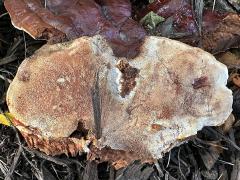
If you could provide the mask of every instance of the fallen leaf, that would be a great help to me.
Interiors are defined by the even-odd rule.
[[[234,164],[233,169],[231,173],[231,180],[239,180],[240,178],[240,155],[238,152],[235,157],[232,158],[234,158],[233,161]]]
[[[148,28],[153,29],[161,22],[163,22],[165,19],[162,17],[158,15],[152,11],[151,10],[148,14],[143,17],[140,21],[141,24]]]
[[[17,28],[26,32],[36,39],[45,39],[51,42],[51,43],[62,42],[69,40],[75,39],[82,36],[92,36],[98,34],[103,35],[111,45],[116,56],[133,57],[138,53],[142,41],[145,36],[145,30],[136,22],[131,17],[131,4],[129,0],[119,0],[115,1],[111,0],[103,0],[99,1],[89,0],[76,0],[60,1],[48,0],[45,4],[40,1],[28,0],[27,1],[21,0],[5,0],[4,4],[10,15],[13,25]]]
[[[220,155],[221,151],[222,153],[221,149],[218,148],[213,146],[208,147],[210,148],[204,149],[202,148],[198,149],[198,151],[203,162],[205,166],[208,170],[211,170],[218,159]]]
[[[233,125],[235,121],[235,118],[233,114],[231,113],[230,115],[222,126],[220,127],[224,133],[228,133],[231,128],[233,128]]]
[[[240,12],[240,1],[238,0],[228,0],[229,3],[232,4],[235,9]]]
[[[218,176],[218,172],[217,169],[213,169],[209,170],[202,170],[201,172],[202,176],[206,178],[206,179],[215,180],[217,179],[219,175]]]
[[[239,88],[240,88],[240,74],[236,73],[234,73],[230,75],[229,80],[230,81],[236,86]]]
[[[12,114],[8,113],[3,113],[5,114],[0,114],[0,124],[6,125],[7,126],[11,126],[12,124],[12,122],[11,122],[13,118],[14,118]]]
[[[138,13],[138,18],[140,18],[140,19],[150,12],[152,11],[153,12],[166,19],[170,17],[172,17],[175,30],[179,33],[180,32],[194,33],[197,32],[197,28],[195,24],[191,4],[190,6],[189,0],[166,0],[158,1],[160,0],[155,0],[154,2],[150,4],[144,9]]]
[[[203,37],[202,42],[203,40],[203,48],[208,51],[214,54],[225,51],[226,50],[235,47],[240,47],[240,15],[231,13],[226,16],[210,30],[209,29],[205,30],[205,32],[203,28]]]
[[[230,68],[232,67],[236,67],[240,65],[240,57],[239,57],[235,54],[229,51],[225,51],[227,52],[220,53],[217,55],[217,59],[221,62],[226,65]]]
[[[165,22],[160,24],[156,29],[156,34],[162,36],[177,39],[188,44],[195,46],[200,46],[205,50],[211,53],[215,54],[226,51],[226,50],[231,48],[240,46],[240,15],[233,13],[227,13],[215,11],[208,9],[203,9],[202,15],[202,19],[199,20],[195,18],[201,16],[195,13],[189,0],[166,0],[160,1],[156,0],[141,11],[137,14],[140,19],[148,13],[153,12],[166,19]],[[195,7],[198,9],[200,7]]]

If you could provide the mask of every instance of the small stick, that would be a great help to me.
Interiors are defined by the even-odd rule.
[[[214,0],[213,4],[212,11],[213,12],[215,8],[216,0]]]
[[[21,145],[20,144],[17,152],[14,158],[10,168],[5,178],[6,180],[10,180],[12,175],[16,168],[17,164],[19,160],[19,158],[23,150]]]
[[[97,140],[98,139],[101,137],[101,101],[99,85],[99,71],[98,71],[95,76],[96,79],[92,89],[91,90],[92,98],[92,102],[94,117],[94,121],[95,127]]]
[[[8,12],[1,14],[0,17],[1,18],[8,14]]]

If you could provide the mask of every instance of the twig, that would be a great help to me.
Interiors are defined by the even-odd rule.
[[[60,179],[55,167],[54,167],[52,163],[51,166],[54,172],[57,177],[58,180],[60,180]]]
[[[0,41],[6,44],[10,44],[8,42],[0,38]]]
[[[159,161],[155,162],[154,164],[159,174],[159,177],[163,177],[164,175],[164,174],[160,166]]]
[[[180,156],[181,148],[180,146],[178,153],[178,165],[181,176],[186,180],[186,178],[181,169],[181,165]]]
[[[230,139],[225,136],[217,130],[214,129],[209,127],[206,127],[206,129],[213,133],[217,134],[227,142],[230,144],[239,151],[240,151],[240,147],[234,142]]]
[[[53,157],[49,156],[48,156],[38,151],[34,150],[30,150],[29,148],[25,147],[23,147],[25,151],[26,150],[28,153],[33,154],[34,154],[39,157],[48,161],[50,161],[56,164],[63,166],[65,166],[65,167],[69,165],[66,165],[72,163],[66,160],[66,161]]]
[[[215,8],[216,0],[214,0],[213,4],[212,11],[213,12]]]
[[[170,150],[168,158],[168,160],[166,168],[168,168],[169,164],[170,164],[171,154],[171,150]]]
[[[197,137],[195,139],[201,143],[207,145],[211,145],[212,146],[221,148],[225,150],[228,150],[229,148],[216,144],[213,143],[208,141],[205,141]]]
[[[22,31],[23,35],[24,45],[24,54],[26,56],[24,56],[26,60],[27,54],[27,48],[25,35],[24,31]]]
[[[23,151],[25,150],[23,150],[22,153],[23,156],[29,164],[33,167],[34,171],[35,172],[33,172],[37,179],[42,179],[43,175],[42,174],[39,170],[29,159],[26,155],[27,154]],[[24,149],[24,146],[23,146],[18,133],[17,129],[13,126],[12,128],[13,128],[16,134],[17,141],[19,145],[20,146],[22,147],[20,148]]]
[[[98,70],[95,76],[95,81],[93,86],[91,90],[92,99],[92,103],[94,116],[94,121],[96,133],[96,137],[99,138],[101,137],[101,132],[102,134],[101,129],[101,99],[100,95],[99,80],[99,72]]]
[[[8,171],[9,171],[7,166],[5,162],[4,164],[4,162],[0,160],[0,168],[1,172],[5,175],[3,176],[7,176]]]
[[[202,21],[203,13],[204,4],[203,0],[195,0],[195,11],[197,15],[197,21],[199,36],[200,36],[199,47],[202,47],[202,23],[203,19]]]
[[[227,164],[232,166],[236,165],[235,164],[225,161],[218,159],[218,161],[224,163],[222,164]]]
[[[1,14],[0,17],[1,18],[8,14],[8,12]]]
[[[16,60],[18,58],[14,55],[6,57],[5,57],[1,59],[0,60],[0,66],[10,63]]]
[[[44,7],[46,10],[47,6],[47,0],[45,0],[44,3]]]
[[[23,151],[22,147],[20,144],[17,152],[14,158],[10,168],[5,178],[5,180],[10,180],[12,175],[16,168],[17,164],[19,160],[19,158],[21,154]]]
[[[18,47],[21,43],[23,39],[21,38],[20,38],[16,41],[18,42],[14,42],[16,43],[11,47],[8,49],[6,56],[10,56],[14,54],[17,50]]]
[[[218,178],[217,180],[220,180],[223,175],[223,173],[221,173],[221,174]]]

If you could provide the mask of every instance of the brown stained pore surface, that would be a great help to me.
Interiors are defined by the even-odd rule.
[[[13,25],[17,28],[25,31],[33,37],[37,39],[46,39],[51,42],[61,42],[74,39],[83,36],[92,36],[97,34],[101,34],[106,38],[113,49],[116,56],[132,57],[136,56],[142,41],[145,36],[145,31],[138,23],[131,19],[131,4],[129,0],[119,0],[115,1],[111,0],[100,0],[96,1],[92,0],[50,0],[46,1],[42,0],[7,0],[3,2],[10,15]]]
[[[15,117],[23,123],[34,127],[38,126],[41,131],[45,133],[45,136],[59,137],[68,137],[73,131],[77,129],[78,122],[81,121],[87,129],[91,126],[91,122],[87,121],[92,114],[91,87],[94,81],[94,75],[101,60],[96,57],[90,52],[91,48],[87,40],[83,39],[81,41],[71,42],[44,48],[44,47],[37,52],[30,58],[24,61],[20,67],[16,76],[14,83],[24,88],[20,90],[16,89],[14,95],[11,95],[12,99],[8,101],[9,105],[16,107],[14,111]],[[77,52],[71,50],[77,47],[82,47]],[[28,105],[34,102],[34,106],[30,106]],[[25,78],[26,71],[29,77]],[[20,107],[15,105],[19,103]],[[64,131],[60,130],[64,127]],[[90,61],[89,59],[94,59]]]
[[[208,79],[208,77],[204,76],[202,76],[202,77],[194,79],[194,81],[192,85],[194,89],[198,89],[204,87],[209,86]]]
[[[128,60],[121,60],[117,65],[117,67],[120,71],[122,74],[121,81],[120,79],[121,86],[121,90],[120,94],[123,98],[131,92],[136,85],[136,81],[135,79],[137,76],[139,72],[139,70],[138,69],[131,66],[130,65],[127,61]]]

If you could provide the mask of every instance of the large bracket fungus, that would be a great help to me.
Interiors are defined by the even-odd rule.
[[[194,48],[183,43],[165,38],[151,36],[146,38],[140,50],[140,54],[133,59],[119,58],[113,55],[112,50],[101,35],[92,37],[82,37],[70,42],[44,46],[29,58],[25,59],[20,66],[16,76],[9,88],[7,95],[7,100],[10,112],[15,116],[14,124],[21,132],[30,147],[39,149],[50,155],[60,154],[64,153],[74,155],[80,152],[85,152],[89,154],[89,160],[98,157],[103,160],[112,161],[117,168],[128,164],[131,160],[138,159],[145,161],[161,158],[163,154],[182,142],[188,137],[194,135],[205,126],[215,126],[223,124],[231,112],[232,108],[232,93],[226,86],[228,75],[227,68],[219,62],[210,54],[198,48]],[[77,130],[81,135],[74,135]]]

